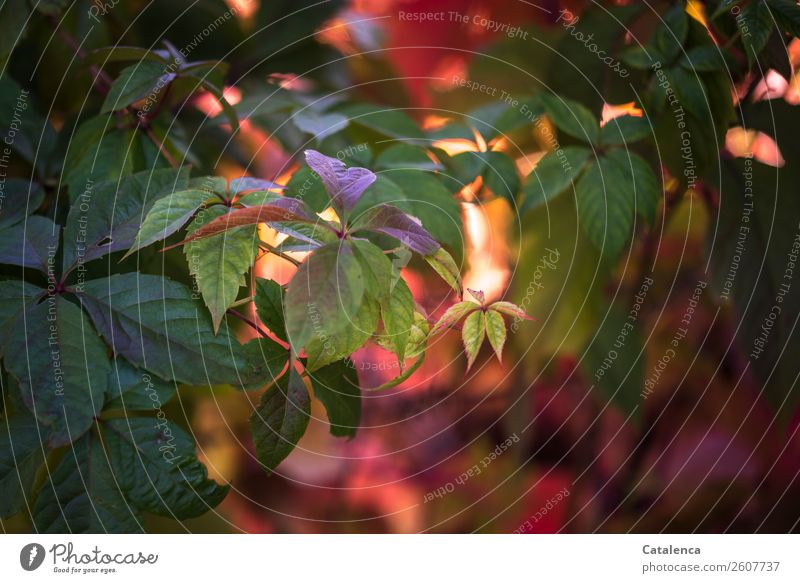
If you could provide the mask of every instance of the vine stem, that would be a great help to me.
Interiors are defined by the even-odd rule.
[[[258,324],[239,312],[232,308],[227,308],[226,313],[235,317],[243,322],[255,330],[262,337],[268,338],[269,334],[258,325]]]
[[[272,253],[281,258],[291,263],[297,267],[301,266],[301,262],[297,260],[285,253],[278,250],[274,247],[262,241],[258,244],[262,249],[268,252]]]

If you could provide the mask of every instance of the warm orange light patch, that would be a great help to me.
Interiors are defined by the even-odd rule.
[[[785,161],[776,142],[771,137],[764,133],[754,130],[746,130],[741,127],[729,129],[726,136],[726,149],[733,155],[737,157],[752,157],[764,164],[776,167],[781,167],[785,165]]]
[[[788,81],[777,71],[770,69],[767,74],[756,86],[753,91],[753,102],[764,100],[769,100],[783,97],[787,90],[789,85]]]
[[[623,104],[615,105],[604,103],[602,113],[601,127],[612,120],[626,115],[634,117],[643,117],[643,111],[636,107],[635,101]]]
[[[196,107],[209,117],[214,117],[222,112],[222,107],[214,96],[209,92],[205,92],[198,97],[195,102]],[[241,101],[242,94],[240,88],[232,87],[226,87],[223,91],[223,96],[231,105],[235,105]]]
[[[469,271],[464,277],[464,287],[484,291],[487,301],[493,301],[501,298],[506,289],[510,273],[508,265],[510,252],[505,234],[508,230],[511,216],[511,212],[506,201],[501,199],[496,199],[481,205],[466,203],[462,204],[465,229],[468,243],[467,251],[469,267]]]
[[[692,18],[708,29],[708,21],[703,3],[698,0],[688,0],[686,7],[686,13]]]
[[[225,0],[228,6],[238,19],[243,20],[247,20],[254,16],[258,10],[260,5],[260,0]]]

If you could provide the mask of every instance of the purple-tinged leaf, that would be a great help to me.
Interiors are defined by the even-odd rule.
[[[467,290],[477,302],[478,301],[482,306],[485,302],[485,295],[483,291],[479,290],[474,290],[468,287]]]
[[[504,301],[499,301],[489,305],[489,310],[492,310],[502,314],[516,318],[528,320],[534,320],[534,318],[528,315],[518,306],[510,302]]]
[[[310,168],[319,175],[333,203],[340,209],[347,211],[352,210],[365,191],[377,178],[375,174],[368,169],[357,167],[348,168],[343,162],[335,158],[326,156],[314,150],[306,150],[305,157]]]
[[[0,263],[33,268],[46,273],[54,269],[54,262],[60,234],[60,227],[47,218],[36,215],[33,215],[23,222],[0,232]]]
[[[442,331],[453,327],[465,317],[480,309],[479,305],[470,301],[462,301],[450,307],[434,326],[429,335],[432,337]]]
[[[289,198],[280,198],[268,204],[251,207],[238,208],[216,218],[193,232],[182,241],[163,250],[166,250],[191,242],[207,238],[235,228],[263,223],[267,223],[276,227],[279,223],[320,222],[320,219],[313,219],[305,213],[305,207],[300,200]]]
[[[365,230],[384,234],[394,238],[413,251],[425,256],[431,255],[437,252],[441,246],[416,219],[396,207],[386,204],[382,204],[371,208],[363,213],[355,222],[353,226],[353,231]]]

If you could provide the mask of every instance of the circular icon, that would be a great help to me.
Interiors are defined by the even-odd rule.
[[[37,543],[30,543],[23,547],[20,553],[20,563],[23,569],[27,571],[33,571],[40,567],[45,558],[45,550],[43,546]]]

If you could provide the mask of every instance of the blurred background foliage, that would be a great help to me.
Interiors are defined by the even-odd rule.
[[[242,126],[235,137],[216,100],[206,93],[187,98],[177,86],[166,107],[181,108],[163,134],[173,155],[190,160],[198,172],[233,177],[244,173],[301,187],[296,152],[310,146],[383,172],[385,196],[395,196],[391,181],[440,209],[439,236],[465,263],[466,285],[522,305],[537,321],[515,329],[502,365],[485,348],[471,375],[463,376],[464,358],[455,333],[436,340],[424,365],[411,379],[389,393],[365,394],[362,427],[354,441],[340,442],[329,435],[320,403],[312,403],[313,420],[299,447],[272,478],[264,475],[254,458],[247,425],[252,406],[245,394],[231,391],[181,391],[168,413],[192,431],[213,479],[233,484],[231,493],[215,511],[184,524],[151,517],[148,528],[156,532],[407,532],[776,531],[797,529],[800,462],[797,405],[799,283],[794,282],[764,357],[748,362],[747,355],[776,296],[800,219],[797,206],[798,90],[794,72],[800,58],[797,41],[776,33],[753,69],[741,63],[727,73],[705,72],[708,115],[692,114],[696,161],[702,180],[691,190],[680,172],[680,136],[670,135],[671,118],[655,128],[656,138],[630,146],[659,167],[663,161],[663,190],[655,223],[636,218],[632,238],[616,259],[604,256],[585,235],[571,190],[528,211],[521,193],[537,162],[553,148],[548,136],[556,134],[562,147],[581,143],[546,120],[539,126],[499,98],[500,91],[543,113],[532,97],[545,90],[579,102],[607,122],[615,107],[635,111],[646,97],[652,72],[629,67],[631,79],[622,79],[564,30],[558,11],[570,9],[612,54],[647,39],[676,2],[656,2],[657,14],[634,2],[440,0],[309,1],[201,0],[194,2],[123,0],[92,19],[94,3],[80,0],[31,20],[4,74],[35,89],[36,107],[62,137],[47,147],[64,148],[63,136],[104,99],[88,91],[94,73],[74,55],[117,44],[164,50],[164,39],[179,48],[193,46],[190,60],[223,60],[230,68],[218,71]],[[752,166],[756,202],[749,236],[729,298],[721,293],[735,253],[742,216],[743,174]],[[407,271],[416,300],[435,318],[452,303],[447,287],[411,264]],[[376,386],[395,375],[387,352],[368,346],[355,359],[363,387]],[[513,162],[514,171],[495,177],[485,168],[451,162],[463,152],[500,152]],[[456,181],[404,183],[401,168],[410,163],[440,173],[443,164]],[[641,308],[608,376],[598,374],[631,308]],[[470,24],[398,19],[399,13],[456,12],[470,16]],[[703,21],[718,4],[690,2],[690,37],[704,35]],[[293,273],[287,264],[266,259],[256,266],[259,274],[285,283]],[[521,27],[514,38],[471,22],[475,15]],[[171,257],[152,253],[153,269],[188,279]],[[23,516],[2,522],[6,532],[30,529]],[[493,96],[458,83],[465,78],[498,90]],[[519,438],[482,468],[482,460],[511,437]],[[411,150],[388,150],[400,143],[427,147],[434,157]],[[223,14],[233,14],[205,37],[201,34]],[[2,32],[20,30],[3,14]],[[730,19],[721,29],[737,43]],[[124,65],[112,62],[104,67],[116,75]],[[709,285],[692,302],[699,280]],[[672,347],[668,365],[658,366]]]

